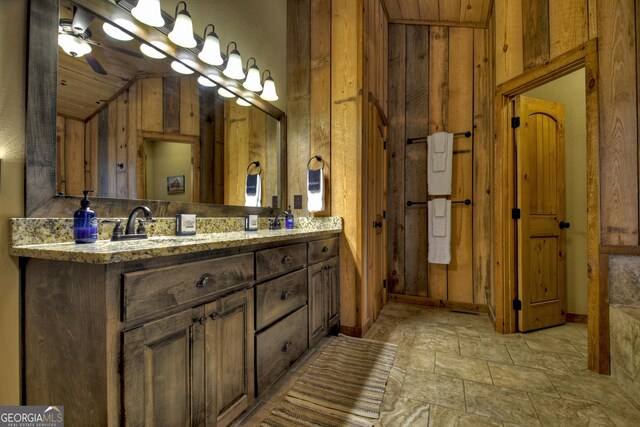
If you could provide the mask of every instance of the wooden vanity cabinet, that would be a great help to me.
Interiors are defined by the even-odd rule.
[[[291,241],[107,264],[96,264],[26,258],[21,259],[24,277],[24,381],[25,405],[65,405],[65,424],[69,426],[155,426],[228,425],[246,409],[323,335],[338,321],[338,272],[337,239],[312,240],[302,238]],[[309,312],[319,309],[322,326],[310,345]]]
[[[158,320],[150,322],[124,333],[123,359],[124,371],[124,425],[170,426],[193,425],[227,426],[254,401],[253,296],[251,289],[246,289],[192,309]]]
[[[338,323],[339,313],[339,300],[338,249],[338,238],[332,238],[309,242],[309,263],[316,262],[308,267],[309,320],[309,346],[313,347]]]

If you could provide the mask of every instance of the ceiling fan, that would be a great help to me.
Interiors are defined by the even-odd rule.
[[[144,58],[142,54],[123,48],[103,42],[92,40],[92,34],[89,27],[95,18],[95,15],[83,8],[74,5],[73,19],[61,18],[59,24],[58,44],[67,54],[73,57],[84,57],[87,62],[94,71],[99,74],[104,75],[108,74],[104,67],[92,53],[92,46],[96,46],[108,49],[141,59]]]

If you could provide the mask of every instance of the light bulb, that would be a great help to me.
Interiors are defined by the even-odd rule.
[[[205,87],[214,87],[217,85],[210,79],[213,77],[209,76],[199,76],[197,80],[199,84]]]
[[[149,45],[150,44],[143,43],[140,47],[141,52],[147,56],[154,59],[162,59],[166,57],[166,55]],[[166,44],[160,41],[153,41],[149,43],[159,49],[165,51],[167,48]]]
[[[227,59],[227,65],[223,72],[224,76],[238,80],[241,80],[245,78],[245,75],[243,70],[241,57],[239,52],[237,49],[233,49],[229,55]]]
[[[195,63],[187,59],[183,59],[182,62],[176,61],[175,60],[171,62],[171,68],[175,71],[181,74],[192,74],[195,72],[190,68],[186,66],[188,65],[191,67],[195,67],[196,65]]]
[[[260,73],[258,68],[255,64],[249,68],[247,73],[247,77],[243,85],[247,89],[255,92],[259,92],[263,89],[262,85],[260,81]]]
[[[223,97],[228,98],[234,98],[235,96],[236,95],[232,93],[226,89],[222,87],[221,86],[218,90],[218,94]]]
[[[187,48],[192,48],[196,46],[197,42],[193,35],[193,26],[191,17],[186,8],[186,4],[181,0],[176,7],[176,15],[173,30],[168,35],[170,40],[177,45]],[[177,10],[180,4],[184,4],[184,10],[177,12]]]
[[[161,27],[165,25],[165,22],[161,12],[160,0],[138,0],[138,4],[131,11],[132,15],[139,21],[147,25],[155,27]]]
[[[269,76],[264,82],[264,88],[260,96],[263,99],[267,101],[275,101],[279,99],[276,92],[275,81]]]
[[[103,25],[103,29],[105,33],[114,39],[124,41],[128,41],[134,38],[114,25],[106,21]],[[126,19],[118,18],[113,21],[120,27],[132,32],[135,31],[135,27],[133,23]]]
[[[220,47],[219,40],[215,32],[211,31],[210,33],[206,35],[202,49],[198,55],[199,59],[208,64],[216,66],[224,64],[224,60],[220,54]]]
[[[80,57],[91,52],[92,50],[91,46],[86,42],[77,37],[69,34],[63,33],[58,35],[58,43],[61,48],[69,55],[75,57]]]

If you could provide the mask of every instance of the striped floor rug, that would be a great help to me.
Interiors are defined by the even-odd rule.
[[[378,419],[387,382],[397,350],[396,345],[348,337],[341,335],[331,341],[295,384],[280,404],[263,422],[263,426],[320,425],[372,425],[359,417],[374,419]],[[343,416],[342,423],[331,423],[330,418]],[[358,417],[345,417],[348,413]]]

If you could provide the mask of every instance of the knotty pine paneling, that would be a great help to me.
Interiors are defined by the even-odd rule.
[[[136,81],[96,115],[88,118],[85,122],[57,116],[58,163],[62,172],[58,177],[57,190],[68,195],[81,195],[84,188],[95,190],[93,196],[125,198],[145,198],[143,165],[143,152],[141,132],[154,132],[159,135],[168,134],[200,136],[200,105],[203,94],[194,77],[168,77],[143,79]],[[204,150],[202,156],[217,156],[217,160],[207,157],[199,159],[203,164],[208,165],[208,174],[214,167],[216,176],[223,174],[223,167],[218,167],[223,160],[222,148],[224,144],[221,130],[215,148]],[[213,148],[216,123],[222,126],[223,110],[218,108],[218,116],[210,112],[208,126],[213,127],[208,132],[208,144]],[[217,196],[209,196],[210,202],[222,202],[222,195],[219,190]],[[208,188],[206,194],[214,194],[214,188]],[[224,180],[220,175],[220,187]]]
[[[389,233],[388,262],[389,292],[464,303],[486,304],[485,288],[488,284],[488,273],[491,242],[489,233],[485,227],[478,227],[477,234],[474,224],[490,224],[490,202],[487,190],[490,183],[491,150],[490,111],[491,96],[489,72],[489,30],[472,28],[391,24],[389,30],[389,160],[388,225]],[[473,130],[474,126],[479,130],[469,139],[458,136],[454,138],[453,178],[451,201],[478,198],[479,206],[452,205],[452,263],[448,266],[428,263],[427,209],[425,205],[406,206],[407,201],[425,201],[429,198],[426,177],[427,143],[406,144],[406,138],[423,137],[438,131],[461,132]],[[473,147],[477,144],[481,147],[477,152]],[[479,282],[473,281],[477,274]]]
[[[601,1],[591,0],[548,0],[548,25],[538,29],[548,33],[550,60],[582,44],[588,39],[597,37],[599,64],[600,165],[601,243],[609,245],[638,245],[639,212],[640,208],[639,200],[638,167],[640,152],[638,148],[638,91],[636,85],[629,82],[637,82],[636,25],[636,3],[632,0]],[[530,36],[527,27],[522,25],[522,14],[527,12],[518,9],[523,2],[514,2],[506,0],[495,0],[496,34],[495,44],[496,58],[495,76],[497,85],[522,74],[526,65],[520,47]]]

